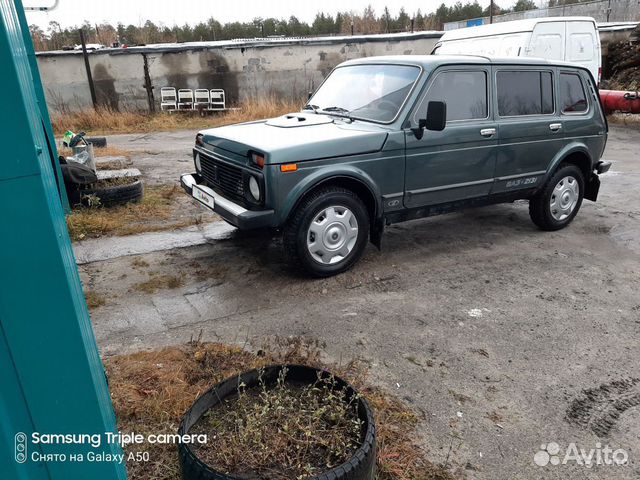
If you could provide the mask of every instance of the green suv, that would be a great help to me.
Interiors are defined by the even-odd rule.
[[[590,71],[577,65],[533,59],[492,59],[474,56],[388,56],[346,61],[334,69],[300,112],[272,119],[204,130],[197,135],[193,154],[196,172],[181,176],[181,184],[189,194],[239,229],[273,228],[282,230],[285,255],[315,276],[328,276],[347,270],[360,258],[369,240],[379,248],[384,225],[482,205],[528,198],[531,220],[543,230],[557,230],[571,223],[584,199],[596,201],[600,183],[598,174],[608,171],[611,163],[600,160],[606,141],[608,127]]]

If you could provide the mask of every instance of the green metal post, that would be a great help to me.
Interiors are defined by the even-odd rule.
[[[0,90],[3,100],[0,116],[0,129],[5,140],[0,165],[0,473],[1,479],[58,480],[126,480],[124,461],[89,461],[88,454],[103,453],[114,455],[123,453],[118,445],[106,442],[106,432],[116,432],[116,423],[103,367],[99,355],[68,234],[54,170],[55,145],[51,150],[51,128],[38,73],[29,57],[34,53],[26,38],[24,13],[20,1],[0,0]],[[39,434],[99,434],[100,443],[79,441],[79,437],[65,444],[36,443]],[[44,459],[41,454],[53,455]]]
[[[58,154],[54,135],[49,116],[44,89],[42,84],[32,40],[26,19],[22,9],[21,0],[16,0],[16,4],[19,11],[18,18],[20,22],[20,28],[25,46],[32,74],[34,88],[36,96],[35,98],[43,118],[48,119],[43,123],[51,156],[53,160],[54,173],[61,198],[62,205],[67,213],[70,209],[58,159]]]

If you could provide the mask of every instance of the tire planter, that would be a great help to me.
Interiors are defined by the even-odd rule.
[[[363,434],[361,444],[352,457],[340,465],[319,475],[309,478],[309,480],[373,480],[375,475],[376,457],[376,431],[372,411],[364,398],[360,397],[357,401],[357,415],[363,423]],[[186,413],[179,427],[178,434],[185,435],[202,416],[207,411],[237,393],[238,383],[245,383],[248,390],[259,385],[259,370],[252,370],[222,382],[200,396]],[[199,459],[187,443],[179,443],[178,448],[182,474],[184,480],[243,480],[242,477],[231,476],[217,471]],[[282,369],[288,368],[286,381],[299,384],[311,384],[316,381],[320,371],[323,379],[331,376],[328,372],[305,366],[295,365],[278,365],[263,368],[262,379],[267,386],[275,384]],[[338,377],[334,377],[337,387],[345,390],[350,399],[358,393],[346,382]]]
[[[103,148],[107,146],[107,141],[106,137],[86,137],[84,138],[87,143],[91,143],[94,147],[99,148]]]
[[[67,188],[67,193],[69,202],[72,206],[77,205],[86,205],[86,197],[95,196],[100,199],[100,205],[106,207],[121,205],[131,202],[139,202],[143,196],[143,185],[141,179],[137,179],[133,182],[128,184],[118,185],[101,188],[96,188],[94,184],[87,186],[89,188],[72,188]]]

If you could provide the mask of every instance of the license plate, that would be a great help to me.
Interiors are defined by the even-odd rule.
[[[203,204],[207,206],[213,210],[215,203],[214,197],[208,193],[202,190],[195,184],[192,188],[192,196]]]

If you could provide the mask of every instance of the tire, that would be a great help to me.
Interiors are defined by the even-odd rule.
[[[317,277],[327,277],[349,270],[359,259],[365,250],[369,235],[370,221],[367,209],[361,199],[352,191],[339,187],[325,187],[309,194],[296,209],[284,228],[283,237],[283,245],[285,257],[289,263],[294,265]],[[314,254],[311,239],[311,234],[318,241]],[[357,237],[351,237],[354,226],[357,230]],[[322,213],[331,212],[332,207],[334,211],[322,219]],[[316,233],[312,232],[312,222],[314,222]],[[323,227],[327,219],[331,222]],[[335,239],[336,245],[330,245]]]
[[[106,207],[121,205],[132,202],[139,202],[143,197],[143,185],[141,180],[137,179],[133,183],[102,188],[95,188],[95,184],[91,186],[93,188],[71,189],[67,190],[69,202],[72,206],[77,205],[82,205],[89,206],[90,198],[96,196],[100,201],[100,205]]]
[[[106,137],[85,137],[85,141],[92,144],[96,148],[103,148],[107,146],[107,141]]]
[[[225,380],[200,396],[186,413],[181,422],[178,431],[179,436],[187,435],[195,423],[211,408],[236,395],[239,383],[244,383],[247,389],[257,386],[261,378],[266,385],[272,385],[276,383],[283,368],[288,368],[287,379],[296,384],[311,384],[318,380],[318,375],[327,379],[330,373],[312,367],[297,365],[277,365],[264,368],[262,374],[256,369]],[[372,410],[365,399],[357,393],[355,389],[342,379],[334,376],[336,388],[344,391],[346,399],[357,398],[357,414],[363,425],[363,432],[361,445],[347,461],[340,465],[306,480],[374,480],[376,467],[377,434]],[[239,478],[217,471],[199,459],[188,443],[179,443],[178,450],[183,480],[240,480]]]
[[[583,200],[585,185],[582,170],[573,164],[561,164],[544,186],[529,200],[529,211],[531,219],[540,229],[547,231],[555,231],[566,227],[574,218],[578,212]]]

